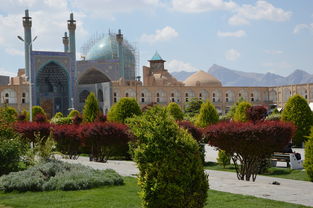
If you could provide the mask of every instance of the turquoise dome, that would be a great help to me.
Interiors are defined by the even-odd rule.
[[[91,47],[86,56],[86,60],[103,60],[103,61],[107,60],[118,59],[118,42],[117,42],[115,34],[108,34],[108,35],[104,37],[98,41]],[[135,59],[133,52],[130,49],[127,44],[125,44],[124,39],[122,46],[123,46],[123,50],[124,60],[127,62],[133,62]]]

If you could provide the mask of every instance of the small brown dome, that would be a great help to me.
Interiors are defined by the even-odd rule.
[[[207,87],[216,86],[222,86],[221,82],[213,76],[210,74],[206,72],[202,71],[198,71],[187,78],[184,82],[185,86],[209,86]]]

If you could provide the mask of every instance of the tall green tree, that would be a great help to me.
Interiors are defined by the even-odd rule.
[[[217,111],[214,105],[208,101],[201,105],[200,112],[197,117],[196,122],[195,120],[195,125],[199,127],[205,127],[209,125],[217,123],[219,119],[219,116]]]
[[[110,121],[122,123],[125,123],[126,119],[134,116],[135,115],[140,115],[141,113],[140,107],[139,106],[137,102],[134,98],[130,98],[124,97],[125,98],[121,98],[116,104],[112,106],[108,113],[107,118]]]
[[[282,113],[281,118],[284,121],[288,121],[293,123],[296,125],[297,129],[296,133],[292,140],[293,144],[297,146],[302,146],[302,143],[306,140],[305,136],[308,136],[310,133],[310,129],[313,124],[313,115],[311,110],[307,102],[302,96],[298,95],[293,95],[295,96],[290,97],[286,104]]]
[[[227,119],[233,119],[234,117],[234,116],[236,109],[240,103],[245,101],[243,97],[240,97],[238,101],[234,104],[233,104],[227,113],[226,116]]]
[[[85,104],[83,110],[83,121],[86,122],[94,122],[99,113],[99,106],[98,101],[94,93],[92,91],[88,96],[85,101]]]
[[[32,119],[34,120],[38,114],[46,115],[46,113],[42,107],[40,106],[33,106],[32,109]]]
[[[236,108],[233,118],[234,121],[244,122],[248,121],[247,109],[248,110],[252,105],[248,102],[244,101],[240,103],[239,103],[237,107]]]
[[[179,128],[173,118],[166,109],[157,106],[148,110],[141,116],[137,116],[128,120],[128,125],[133,133],[137,138],[135,147],[135,160],[139,169],[139,184],[141,188],[141,196],[143,200],[143,207],[148,208],[163,208],[167,207],[176,208],[200,208],[204,207],[207,197],[208,183],[206,175],[204,172],[198,144],[186,130]]]
[[[313,128],[311,128],[311,131],[309,137],[308,135],[308,139],[305,143],[305,152],[304,167],[311,182],[312,181],[313,183]]]
[[[181,109],[179,105],[177,103],[173,102],[172,102],[168,104],[167,109],[167,110],[172,117],[176,120],[183,120],[184,116],[184,114]]]
[[[188,103],[187,101],[185,108],[185,112],[188,116],[193,117],[197,114],[199,113],[201,106],[203,102],[203,101],[198,98],[192,98]]]

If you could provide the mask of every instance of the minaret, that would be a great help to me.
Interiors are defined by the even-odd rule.
[[[67,35],[67,31],[66,33],[65,31],[64,36],[62,39],[63,39],[64,48],[64,52],[69,52],[69,39]]]
[[[76,22],[73,17],[73,13],[71,13],[70,16],[70,20],[68,20],[69,39],[69,44],[70,48],[69,52],[73,54],[76,61],[76,53],[75,38]]]
[[[116,39],[118,43],[118,49],[119,65],[120,73],[120,77],[125,79],[125,66],[124,62],[123,47],[123,34],[121,34],[121,30],[119,28],[118,33],[116,36]]]
[[[24,35],[24,39],[25,57],[25,67],[26,75],[28,78],[29,74],[29,64],[32,48],[31,42],[32,38],[31,31],[32,23],[32,19],[29,15],[29,13],[28,9],[26,10],[25,11],[25,15],[23,18]]]
[[[150,61],[149,59],[150,65],[150,67],[153,71],[164,70],[164,62],[166,62],[166,61],[162,59],[158,52],[156,51],[154,55],[151,59]]]

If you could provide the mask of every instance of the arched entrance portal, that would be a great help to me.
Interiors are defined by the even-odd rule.
[[[66,115],[69,104],[69,80],[67,72],[59,65],[53,62],[47,64],[38,72],[36,82],[36,88],[38,97],[37,98],[37,103],[44,108],[44,109],[51,118],[55,113],[60,112]]]

